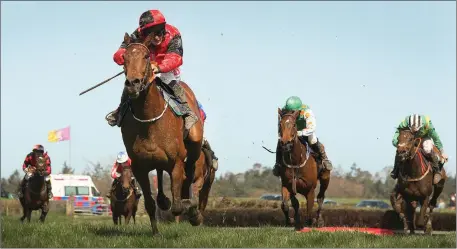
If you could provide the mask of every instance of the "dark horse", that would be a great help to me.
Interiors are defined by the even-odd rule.
[[[192,182],[193,183],[192,190],[193,196],[198,197],[199,201],[198,205],[198,209],[193,211],[192,213],[187,214],[190,224],[197,226],[202,224],[204,219],[203,214],[206,208],[209,196],[210,191],[215,178],[215,169],[209,165],[210,160],[212,160],[212,157],[205,155],[202,151],[201,155],[196,163],[196,168],[194,178]],[[158,171],[158,195],[163,194],[163,189],[162,185],[163,179],[163,173]],[[189,194],[188,186],[183,185],[181,194],[183,198],[188,198]],[[176,222],[179,223],[181,219],[181,215],[176,215],[175,218]],[[163,210],[167,210],[167,207],[163,207],[159,206]]]
[[[315,158],[316,154],[312,153],[308,144],[305,145],[298,139],[296,121],[300,111],[285,113],[278,107],[279,119],[279,139],[276,153],[280,153],[282,160],[282,167],[280,167],[280,175],[282,187],[282,196],[283,198],[281,207],[284,213],[286,221],[286,225],[290,225],[288,200],[290,199],[295,212],[294,218],[295,230],[301,230],[303,226],[300,220],[299,203],[295,195],[299,193],[306,197],[307,203],[306,221],[307,225],[314,225],[315,221],[312,217],[312,213],[314,202],[315,190],[318,178],[320,182],[320,190],[317,197],[318,204],[317,217],[317,225],[320,227],[324,226],[324,221],[321,214],[322,207],[325,196],[325,191],[327,190],[330,180],[330,172],[326,170],[318,175],[318,164]]]
[[[391,205],[398,214],[404,225],[404,232],[407,233],[408,227],[411,234],[415,234],[416,224],[416,218],[415,211],[419,202],[421,206],[419,219],[417,223],[422,226],[425,220],[424,232],[427,234],[432,234],[432,212],[436,205],[437,200],[443,189],[446,175],[443,167],[441,172],[443,177],[439,184],[433,185],[433,174],[431,166],[426,154],[422,148],[423,138],[416,138],[410,130],[402,130],[399,135],[399,139],[397,147],[397,154],[400,165],[400,170],[397,184],[391,196]],[[430,212],[427,214],[427,208],[430,208]],[[433,191],[433,197],[429,199],[432,194]],[[436,147],[432,148],[437,151]]]
[[[203,138],[203,125],[200,119],[196,122],[185,137],[183,118],[175,115],[169,107],[169,102],[165,100],[162,93],[168,86],[156,79],[151,67],[150,55],[149,46],[153,37],[149,36],[141,43],[134,42],[126,32],[123,40],[127,45],[124,57],[124,67],[126,78],[124,90],[129,98],[127,104],[130,111],[126,112],[121,128],[123,141],[128,154],[132,160],[132,170],[144,193],[145,207],[150,219],[153,234],[158,234],[157,221],[155,216],[156,208],[151,191],[148,173],[153,169],[165,171],[171,176],[172,203],[171,211],[174,215],[178,215],[194,211],[190,209],[197,209],[198,199],[194,196],[190,199],[184,199],[181,194],[183,186],[192,181],[195,171],[195,164],[200,156]],[[196,99],[192,91],[184,82],[180,82],[185,92],[190,107],[194,113],[198,113],[198,107]],[[169,201],[167,197],[157,200],[159,206],[166,206]]]
[[[45,182],[46,160],[43,156],[38,156],[36,160],[38,165],[35,167],[30,167],[25,177],[30,180],[28,180],[24,189],[24,193],[22,198],[20,198],[20,202],[23,208],[23,215],[20,219],[22,223],[27,217],[27,221],[30,222],[32,211],[35,210],[41,209],[41,214],[39,219],[42,223],[45,221],[47,214],[49,210],[49,201],[47,193],[47,187]]]
[[[114,191],[111,195],[110,202],[112,212],[112,216],[114,224],[117,225],[119,220],[120,225],[122,219],[121,215],[125,217],[125,224],[129,225],[130,218],[132,218],[135,225],[135,216],[137,211],[139,199],[135,196],[133,188],[131,184],[133,174],[130,167],[123,167],[123,171],[121,175],[120,179],[115,187]]]

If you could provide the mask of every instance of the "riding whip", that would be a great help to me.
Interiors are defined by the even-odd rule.
[[[79,96],[80,96],[85,93],[90,91],[104,84],[120,75],[124,73],[124,70],[115,75],[110,78],[109,78],[86,90],[80,93]]]

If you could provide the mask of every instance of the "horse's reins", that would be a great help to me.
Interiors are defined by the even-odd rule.
[[[27,182],[27,188],[29,191],[31,193],[35,195],[40,195],[46,191],[47,189],[46,183],[45,185],[44,183],[44,188],[38,192],[33,191],[29,186],[30,186],[30,182]],[[40,177],[44,177],[43,175],[39,174]],[[37,174],[37,172],[33,172],[33,174]],[[30,177],[31,178],[34,176]]]
[[[296,169],[303,167],[307,162],[309,158],[309,152],[308,148],[306,148],[307,152],[306,156],[303,162],[299,165],[290,165],[285,162],[284,154],[284,150],[281,156],[283,162],[286,167]],[[296,144],[298,139],[298,143],[302,143],[299,140],[297,135],[295,134],[293,139],[292,141]],[[291,163],[292,161],[292,153],[288,152],[289,156],[289,159]],[[302,159],[303,157],[303,151],[301,151],[300,155]],[[292,116],[292,114],[286,114],[283,116]]]
[[[283,164],[288,168],[292,168],[292,190],[293,194],[297,194],[296,183],[298,173],[298,169],[299,169],[306,165],[307,162],[309,158],[309,151],[307,146],[306,149],[307,153],[303,162],[299,165],[290,165],[285,162],[284,154],[286,150],[285,151],[284,146],[281,146],[282,150],[282,154],[281,155]],[[298,137],[295,133],[294,136],[291,142],[293,146],[294,145],[298,143],[299,145],[301,142]],[[292,149],[286,152],[289,154],[289,159],[291,163],[292,161],[292,155],[291,151]],[[301,158],[303,158],[303,150],[301,150],[300,155]],[[292,114],[286,114],[283,116],[292,116]],[[294,125],[296,125],[295,120],[294,121]]]
[[[126,198],[120,200],[119,198],[118,200],[115,194],[113,196],[116,202],[124,202],[130,198],[133,193],[133,189],[131,188],[130,187],[129,193]]]
[[[140,45],[146,49],[147,51],[147,56],[146,60],[147,60],[145,72],[145,74],[142,80],[140,81],[141,87],[139,92],[146,90],[151,86],[152,82],[146,82],[148,77],[149,76],[151,72],[150,57],[150,52],[149,48],[145,45],[141,43],[130,43],[127,47],[127,48],[132,45]],[[131,112],[134,119],[142,123],[147,123],[154,122],[158,120],[163,116],[167,109],[169,102],[165,99],[164,98],[165,104],[165,105],[163,110],[159,116],[146,120],[139,119],[139,118],[135,116],[131,106],[129,103],[129,108]],[[126,67],[124,71],[124,72],[127,73]]]
[[[408,182],[413,182],[422,180],[429,172],[431,168],[429,164],[427,166],[427,170],[425,170],[424,162],[423,159],[423,157],[420,152],[419,155],[421,165],[422,173],[421,177],[410,179],[406,179],[404,175],[402,174],[401,169],[399,173],[402,179]],[[415,141],[418,139],[419,139],[419,143],[414,152],[410,157],[409,160],[413,160],[418,152],[419,149],[422,141],[422,138],[415,138],[414,142]],[[425,174],[424,172],[425,171]]]

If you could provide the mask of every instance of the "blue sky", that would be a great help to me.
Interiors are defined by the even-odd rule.
[[[107,126],[104,116],[118,105],[124,81],[121,77],[80,97],[79,92],[123,70],[113,62],[112,57],[123,38],[124,32],[132,32],[136,27],[140,14],[147,9],[161,9],[169,23],[179,28],[183,36],[184,54],[182,77],[192,88],[208,115],[205,133],[220,160],[219,174],[229,171],[242,172],[257,162],[271,166],[274,162],[274,155],[262,150],[262,144],[275,150],[277,135],[277,110],[289,95],[298,95],[314,110],[317,120],[317,136],[325,144],[330,160],[348,170],[353,161],[364,169],[374,172],[392,164],[395,152],[391,140],[396,126],[408,113],[417,112],[430,115],[450,157],[447,169],[455,173],[456,129],[456,26],[455,2],[375,2],[99,2],[1,2],[1,130],[1,170],[4,177],[21,167],[24,158],[35,143],[42,143],[50,153],[55,174],[69,155],[69,142],[47,143],[47,131],[71,125],[71,165],[81,173],[88,160],[111,164],[117,152],[124,149],[120,129]]]

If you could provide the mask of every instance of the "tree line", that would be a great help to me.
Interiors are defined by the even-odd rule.
[[[329,187],[326,193],[326,197],[341,198],[388,198],[390,193],[394,187],[395,181],[389,176],[392,166],[387,166],[379,172],[372,173],[359,167],[355,162],[350,167],[349,171],[345,171],[340,164],[333,169]],[[211,196],[224,197],[253,197],[257,198],[264,194],[280,194],[280,179],[272,175],[272,167],[264,166],[256,162],[250,169],[242,173],[234,173],[228,172],[216,178],[211,189]],[[99,162],[89,162],[82,174],[91,176],[94,183],[103,196],[108,192],[111,187],[112,178],[110,177],[111,164],[103,165]],[[1,188],[11,193],[16,194],[18,185],[23,177],[23,173],[16,169],[8,178],[1,178]],[[440,197],[447,201],[450,194],[455,193],[456,185],[456,181],[455,176],[448,176],[443,193]],[[167,173],[164,173],[164,189],[167,195],[171,197],[170,186],[170,179]],[[75,170],[65,162],[58,173],[69,174],[75,174]],[[155,171],[149,175],[153,193],[156,193],[153,182],[153,179]]]

